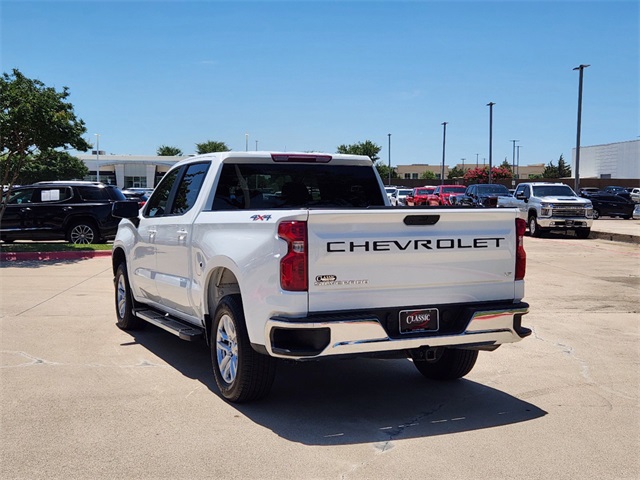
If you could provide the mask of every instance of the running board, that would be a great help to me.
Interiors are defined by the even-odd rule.
[[[138,310],[134,310],[134,314],[139,318],[147,322],[157,326],[177,336],[182,340],[191,341],[198,340],[203,336],[204,330],[195,326],[189,325],[169,316],[150,309],[142,309]]]

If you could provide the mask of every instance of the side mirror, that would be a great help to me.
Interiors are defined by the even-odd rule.
[[[138,218],[140,209],[139,205],[137,201],[130,201],[118,201],[113,204],[112,209],[112,216],[116,218],[124,218],[129,219]]]

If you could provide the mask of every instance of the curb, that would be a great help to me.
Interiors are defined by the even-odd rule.
[[[640,236],[637,235],[625,234],[591,230],[589,238],[608,240],[611,241],[627,243],[640,244]]]
[[[23,261],[33,261],[56,260],[73,260],[93,258],[96,257],[111,256],[112,252],[109,250],[102,251],[70,251],[48,252],[4,252],[0,253],[0,262]]]

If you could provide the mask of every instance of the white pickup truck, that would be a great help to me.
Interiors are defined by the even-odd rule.
[[[122,219],[112,251],[117,322],[122,329],[134,329],[148,321],[186,340],[204,338],[210,346],[214,377],[222,395],[231,402],[243,402],[266,396],[273,382],[277,359],[309,360],[338,355],[392,355],[410,359],[426,378],[453,379],[466,375],[474,366],[479,350],[495,350],[500,344],[519,341],[532,332],[520,324],[529,307],[523,301],[526,257],[522,242],[527,223],[517,217],[517,209],[489,209],[424,207],[392,208],[376,170],[368,156],[250,152],[227,152],[193,157],[177,164],[165,175],[141,211],[135,202],[117,202],[112,213]]]

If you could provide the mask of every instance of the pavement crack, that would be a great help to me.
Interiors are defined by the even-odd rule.
[[[101,275],[110,270],[110,268],[107,268],[91,276],[86,278],[79,282],[64,289],[34,305],[20,312],[15,315],[17,317],[22,315],[36,308],[69,291],[97,277]]]

